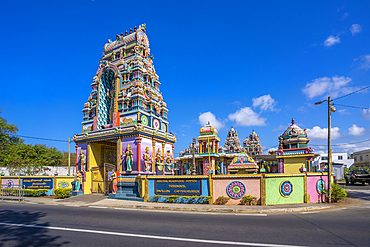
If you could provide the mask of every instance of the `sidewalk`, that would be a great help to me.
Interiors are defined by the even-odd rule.
[[[280,205],[258,206],[234,205],[219,205],[197,204],[186,204],[164,203],[139,202],[114,199],[108,199],[103,195],[97,195],[91,194],[89,195],[83,195],[72,197],[65,199],[60,199],[37,197],[25,197],[25,202],[30,202],[34,203],[47,204],[73,205],[84,206],[108,207],[115,208],[135,209],[152,210],[159,210],[180,211],[210,213],[239,213],[260,214],[277,213],[300,212],[315,211],[329,209],[340,208],[341,206],[334,204],[328,204],[324,203],[320,204],[296,204]]]

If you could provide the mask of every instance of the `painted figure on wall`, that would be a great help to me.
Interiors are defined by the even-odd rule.
[[[160,149],[161,148],[158,148],[155,159],[156,164],[159,170],[162,171],[163,167],[163,160],[162,155]]]
[[[171,155],[170,150],[168,150],[166,156],[165,160],[167,168],[171,171],[173,171],[174,166],[173,165],[173,159]]]
[[[112,185],[112,194],[116,194],[117,188],[117,177],[116,172],[113,171],[111,175]]]
[[[79,170],[76,175],[76,182],[75,189],[76,191],[80,191],[81,189],[81,185],[82,175]]]
[[[81,148],[81,152],[79,156],[80,160],[81,170],[84,171],[85,171],[86,159],[86,157],[83,150]]]
[[[133,152],[132,152],[130,144],[128,144],[127,147],[126,152],[122,155],[126,157],[126,171],[132,171],[133,156]]]
[[[143,154],[143,158],[145,167],[145,171],[148,172],[150,171],[152,163],[152,158],[150,154],[149,153],[149,147],[146,147],[145,149],[145,153]]]

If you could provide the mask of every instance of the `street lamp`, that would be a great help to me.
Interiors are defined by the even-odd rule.
[[[319,105],[322,103],[326,101],[328,102],[328,198],[328,202],[331,203],[331,162],[332,164],[331,158],[332,160],[331,153],[331,112],[335,112],[336,110],[331,104],[331,102],[334,100],[331,100],[330,95],[327,100],[323,100],[315,103],[315,105]]]
[[[196,175],[196,171],[195,160],[195,146],[196,140],[197,139],[193,138],[192,147],[192,175]]]

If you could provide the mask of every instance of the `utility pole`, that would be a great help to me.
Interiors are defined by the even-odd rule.
[[[332,112],[331,99],[329,95],[328,100],[328,169],[327,167],[328,173],[328,202],[331,203],[331,159],[332,161],[331,152],[331,110]]]
[[[70,137],[69,135],[68,146],[68,175],[70,175]]]

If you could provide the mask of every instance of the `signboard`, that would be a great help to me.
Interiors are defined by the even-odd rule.
[[[22,185],[23,185],[25,189],[53,189],[53,179],[51,178],[23,178],[22,181],[23,181]]]
[[[202,184],[200,179],[157,179],[159,180],[155,180],[155,194],[158,195],[179,195],[188,196],[201,195],[201,190]]]

